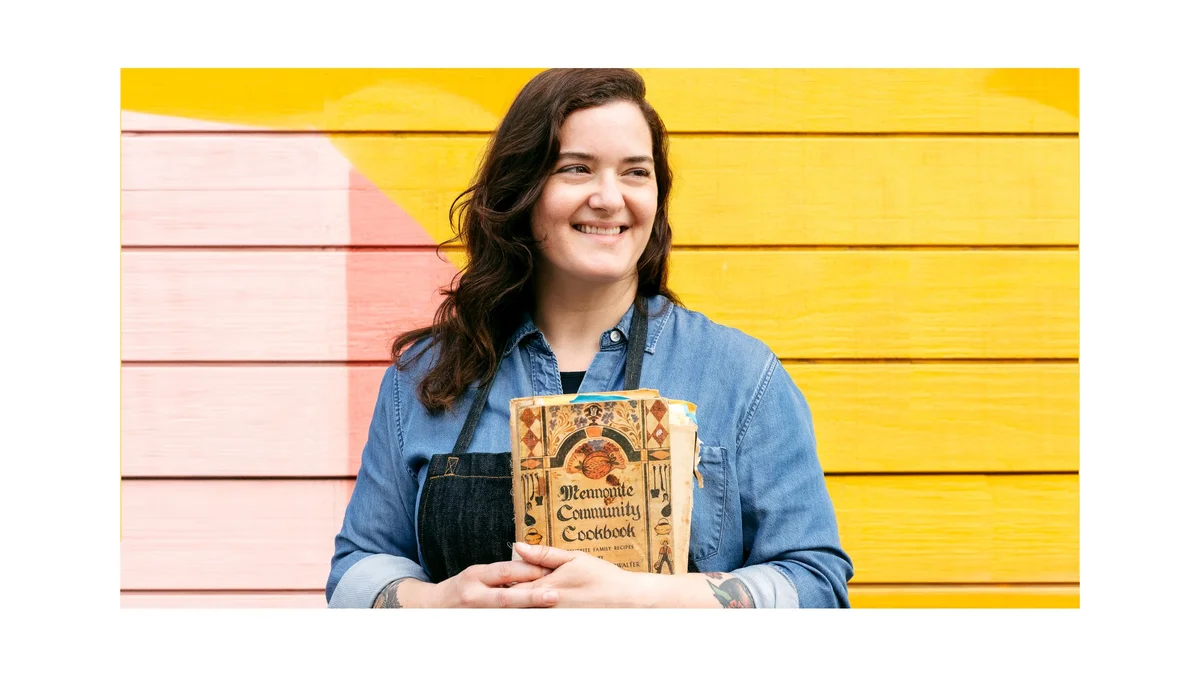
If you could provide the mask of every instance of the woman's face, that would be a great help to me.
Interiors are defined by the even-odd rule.
[[[624,101],[576,111],[566,117],[560,132],[560,154],[532,214],[532,233],[540,243],[540,267],[552,279],[573,279],[603,284],[637,277],[636,265],[648,242],[657,208],[657,185],[654,173],[652,136],[644,117],[636,105]]]

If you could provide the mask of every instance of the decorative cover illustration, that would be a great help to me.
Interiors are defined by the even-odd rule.
[[[685,417],[671,412],[684,406],[660,397],[656,391],[646,389],[613,393],[515,399],[510,403],[513,442],[514,500],[518,540],[589,553],[631,571],[668,574],[685,573],[692,498],[692,473],[695,466],[695,426]]]

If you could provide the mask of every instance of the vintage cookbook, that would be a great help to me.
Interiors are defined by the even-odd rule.
[[[631,571],[670,574],[686,574],[694,475],[698,478],[698,441],[693,404],[663,399],[656,390],[642,389],[607,393],[519,398],[510,401],[514,485],[513,489],[516,539],[524,542],[584,551]]]

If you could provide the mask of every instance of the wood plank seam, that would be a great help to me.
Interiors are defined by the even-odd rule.
[[[1073,244],[868,244],[790,244],[768,245],[733,244],[712,245],[704,244],[681,244],[671,246],[671,251],[725,251],[751,253],[825,251],[944,251],[948,252],[963,251],[1063,251],[1078,252],[1080,246]],[[123,244],[122,251],[154,253],[193,252],[235,252],[252,253],[275,252],[362,252],[389,253],[398,252],[461,253],[465,250],[461,245],[446,246],[439,249],[433,245],[198,245],[151,245]]]
[[[848,131],[836,132],[809,132],[803,131],[773,132],[702,130],[668,131],[669,137],[730,138],[902,138],[920,139],[963,138],[1079,139],[1079,132],[957,132],[953,131],[899,132]],[[226,137],[269,136],[314,136],[335,137],[379,136],[412,138],[450,136],[484,139],[492,137],[493,131],[468,131],[445,128],[411,129],[261,129],[194,130],[183,129],[171,130],[121,130],[122,137],[203,136]]]

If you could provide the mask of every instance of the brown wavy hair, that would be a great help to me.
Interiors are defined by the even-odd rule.
[[[636,302],[645,309],[645,298],[660,294],[678,304],[680,300],[667,288],[668,258],[672,237],[667,208],[673,177],[669,167],[667,133],[661,119],[645,98],[645,85],[641,76],[631,69],[551,69],[538,74],[522,88],[491,138],[472,184],[455,199],[449,212],[453,236],[437,248],[461,241],[466,253],[466,265],[441,293],[444,297],[430,326],[405,332],[394,338],[391,351],[398,369],[405,369],[429,349],[437,347],[435,362],[418,385],[417,397],[430,413],[446,412],[474,381],[492,377],[498,367],[500,353],[526,312],[533,313],[533,280],[537,259],[537,243],[532,234],[531,215],[559,155],[561,125],[572,112],[619,101],[631,102],[641,109],[652,135],[654,170],[658,189],[657,208],[649,241],[637,264],[638,282]],[[432,338],[417,351],[406,349],[426,337]]]

